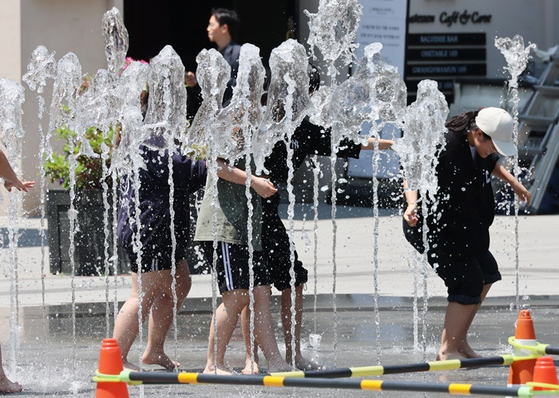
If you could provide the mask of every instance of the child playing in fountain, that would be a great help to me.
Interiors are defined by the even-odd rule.
[[[262,177],[252,176],[251,184],[261,197],[262,207],[262,247],[267,256],[267,264],[271,280],[275,288],[281,291],[281,316],[286,352],[286,361],[301,370],[317,370],[321,366],[303,356],[301,350],[301,332],[303,309],[303,288],[308,279],[308,273],[299,259],[296,251],[294,251],[294,268],[295,278],[293,285],[295,289],[295,320],[293,340],[292,339],[292,290],[290,271],[292,264],[291,260],[290,239],[278,212],[280,199],[276,188],[273,192],[257,189],[261,185],[266,188],[264,181],[269,185],[276,186],[288,183],[288,155],[285,141],[281,140],[274,147],[271,154],[265,159],[265,167],[269,173],[263,181]],[[295,131],[289,143],[293,156],[291,160],[294,172],[301,166],[307,155],[315,155],[330,156],[332,147],[330,129],[312,124],[307,116]],[[245,374],[259,373],[257,354],[252,362],[250,347],[250,337],[249,314],[246,308],[243,312],[243,331],[246,348],[245,368],[241,372]],[[374,150],[375,139],[370,137],[366,145],[356,144],[348,140],[339,143],[337,155],[341,157],[358,158],[361,150]],[[219,177],[244,185],[248,175],[242,170],[236,168],[225,173]],[[318,89],[320,84],[320,77],[315,68],[309,67],[310,84],[309,88],[311,93]],[[379,139],[379,149],[389,149],[394,141]],[[210,335],[210,345],[213,340]]]
[[[497,152],[504,156],[512,156],[517,153],[512,139],[513,123],[511,116],[502,109],[490,107],[476,112],[469,112],[455,116],[447,122],[446,146],[439,156],[439,162],[436,168],[439,189],[436,195],[436,214],[428,214],[424,217],[428,227],[428,248],[427,259],[439,277],[443,279],[448,291],[448,303],[437,360],[475,358],[479,356],[470,346],[467,340],[467,333],[478,310],[493,283],[502,279],[496,261],[489,249],[489,228],[494,218],[494,201],[491,180],[491,174],[508,183],[519,198],[529,204],[530,192],[498,162]],[[419,199],[417,191],[406,190],[407,207],[403,216],[408,226],[417,229],[420,216],[417,212]],[[405,236],[410,240],[411,236],[408,232]]]
[[[121,351],[124,368],[136,370],[140,368],[128,361],[128,353],[139,331],[138,309],[142,308],[141,323],[150,313],[148,340],[142,359],[143,364],[156,364],[172,371],[181,365],[170,359],[164,352],[164,343],[173,319],[173,307],[179,309],[191,288],[190,272],[186,260],[186,250],[189,237],[190,213],[189,195],[202,186],[205,181],[206,171],[205,161],[195,161],[180,153],[178,148],[172,153],[152,149],[143,145],[140,149],[147,168],[139,170],[140,187],[131,187],[132,178],[123,178],[121,185],[122,198],[119,204],[118,230],[119,244],[124,247],[131,261],[132,279],[132,290],[130,296],[120,310],[116,319],[113,336],[118,342]],[[134,189],[139,189],[139,204],[141,225],[139,230],[142,247],[141,265],[137,251],[134,247],[134,235],[138,229],[130,220],[135,220]],[[175,258],[171,258],[172,249],[169,175],[168,157],[172,157],[174,192],[173,208],[174,212]],[[172,288],[173,278],[175,282],[176,301],[174,302]],[[171,274],[173,261],[176,265],[175,275]],[[139,287],[139,272],[141,272],[141,291]]]
[[[28,192],[29,188],[34,188],[34,181],[22,181],[17,177],[4,152],[0,148],[0,177],[4,179],[4,186],[10,193],[13,187],[20,191]],[[17,382],[13,382],[7,378],[3,366],[1,348],[0,349],[0,394],[5,394],[21,392],[23,389],[21,385]]]
[[[279,215],[280,197],[278,192],[270,196],[261,195],[263,213],[262,218],[262,243],[264,251],[267,255],[267,263],[271,279],[275,288],[281,291],[281,315],[286,351],[286,360],[289,364],[293,362],[297,368],[303,370],[317,370],[321,366],[303,356],[301,350],[301,330],[303,310],[303,288],[308,279],[308,273],[299,259],[296,251],[294,251],[294,268],[295,278],[293,286],[295,287],[295,326],[292,346],[291,278],[290,271],[292,264],[291,259],[290,240],[285,227]],[[307,155],[316,155],[329,156],[331,152],[331,139],[330,130],[313,124],[306,117],[301,124],[295,131],[289,144],[293,152],[292,162],[294,173],[300,167]],[[288,183],[288,175],[286,142],[282,140],[276,144],[270,156],[266,157],[265,166],[269,173],[265,179],[275,186]],[[246,310],[243,314],[243,332],[245,336],[246,352],[246,365],[242,372],[245,374],[258,373],[258,359],[256,355],[253,364],[251,359],[249,333],[249,315]],[[357,158],[361,150],[374,150],[374,138],[369,138],[368,143],[364,145],[354,143],[347,140],[339,144],[338,156]],[[234,170],[238,183],[243,184],[247,177],[243,170]],[[389,149],[394,141],[379,139],[379,149]],[[252,176],[252,180],[261,178]],[[221,178],[229,178],[226,174]]]
[[[132,185],[134,179],[132,175],[121,177],[121,192],[118,210],[118,235],[119,245],[125,249],[131,261],[132,281],[132,290],[130,296],[119,311],[114,327],[113,336],[118,342],[125,368],[135,370],[141,369],[127,359],[132,345],[139,332],[140,320],[143,324],[149,312],[148,341],[141,359],[143,363],[159,365],[169,370],[177,369],[180,364],[170,359],[164,351],[164,342],[174,317],[174,308],[179,309],[191,289],[190,271],[186,260],[190,226],[190,209],[189,196],[204,185],[206,178],[206,161],[195,161],[180,152],[180,144],[171,149],[164,149],[165,144],[163,136],[154,134],[139,150],[146,167],[138,170],[140,183],[137,187]],[[175,254],[172,259],[173,245],[170,200],[171,186],[169,180],[169,157],[172,163],[174,197],[173,201]],[[135,225],[136,215],[135,190],[138,190],[139,198],[138,202],[140,226]],[[142,107],[148,102],[148,91],[143,91],[142,96]],[[141,257],[135,243],[138,232],[141,245]],[[173,280],[175,284],[176,299],[173,293]],[[173,264],[176,264],[175,273],[171,273]],[[137,318],[141,305],[141,319]],[[150,90],[161,89],[151,85]],[[141,289],[139,281],[141,272]]]
[[[204,197],[198,218],[195,240],[203,243],[204,252],[209,263],[213,265],[214,247],[214,240],[217,244],[215,251],[217,255],[215,269],[222,301],[216,311],[215,320],[217,324],[217,349],[214,354],[214,319],[212,318],[210,328],[207,363],[203,373],[231,374],[231,370],[225,365],[224,358],[226,349],[242,311],[249,304],[250,272],[250,262],[249,243],[252,244],[253,253],[252,266],[254,278],[254,286],[252,292],[254,296],[255,329],[254,335],[267,360],[269,372],[287,371],[291,369],[281,356],[276,342],[270,308],[270,277],[266,264],[266,257],[262,251],[261,240],[261,201],[256,194],[266,198],[276,193],[276,188],[267,179],[255,176],[251,179],[253,213],[252,218],[253,235],[248,237],[248,202],[245,192],[246,175],[243,161],[237,162],[233,168],[222,159],[218,158],[218,181],[214,182],[209,176]],[[214,189],[217,189],[218,206],[213,207]]]

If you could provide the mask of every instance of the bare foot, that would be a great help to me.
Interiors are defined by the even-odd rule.
[[[180,363],[172,360],[164,353],[154,354],[149,354],[145,353],[142,357],[142,363],[149,365],[158,365],[166,369],[171,371],[176,370],[180,367]]]
[[[285,372],[289,372],[293,370],[291,366],[281,359],[274,361],[268,361],[268,373]]]
[[[467,342],[463,345],[464,346],[458,348],[458,352],[459,352],[467,358],[481,358],[482,356],[478,354],[471,348]]]
[[[450,360],[458,359],[460,360],[465,359],[467,358],[460,353],[458,352],[439,352],[436,358],[437,361],[443,361]]]
[[[300,356],[301,357],[296,357],[295,362],[295,366],[299,369],[304,371],[311,370],[321,370],[323,366],[313,361]]]
[[[14,382],[10,381],[4,374],[4,376],[0,378],[0,394],[4,394],[17,393],[22,391],[23,387],[17,382]]]
[[[214,365],[206,365],[206,366],[203,372],[205,374],[229,375],[230,375],[234,374],[233,373],[230,369],[223,365],[219,365],[215,368]]]
[[[240,372],[245,375],[257,374],[259,373],[259,369],[258,358],[256,357],[255,356],[254,361],[252,361],[250,357],[246,359],[245,368]]]
[[[123,359],[123,366],[124,370],[136,372],[144,371],[140,367],[132,363],[125,359]]]

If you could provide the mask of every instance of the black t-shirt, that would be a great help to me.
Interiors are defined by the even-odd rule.
[[[306,117],[292,135],[290,146],[293,151],[292,161],[294,172],[300,167],[307,155],[318,155],[327,156],[331,155],[331,130],[314,124]],[[275,184],[283,184],[287,183],[288,177],[288,170],[287,163],[288,155],[285,141],[281,140],[274,147],[272,153],[265,159],[265,167],[269,172],[269,178]],[[361,148],[361,144],[356,144],[349,140],[344,140],[338,146],[337,156],[346,158],[349,157],[358,159]]]
[[[491,182],[491,174],[498,160],[498,156],[494,154],[482,159],[475,151],[473,155],[465,135],[450,130],[445,136],[446,140],[446,146],[439,156],[439,162],[436,168],[439,187],[436,197],[437,201],[435,211],[429,214],[428,221],[430,240],[430,252],[441,252],[452,255],[467,255],[485,252],[489,247],[489,228],[494,218],[494,200]]]

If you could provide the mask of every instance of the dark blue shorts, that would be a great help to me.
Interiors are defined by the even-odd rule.
[[[173,252],[172,247],[168,247],[155,245],[151,247],[148,245],[142,248],[141,269],[141,273],[151,272],[155,271],[168,270],[172,269],[173,262],[171,257]],[[130,260],[132,272],[137,273],[138,271],[138,258],[137,254],[133,252],[132,248],[128,247],[126,251]],[[175,263],[183,259],[186,259],[186,248],[179,244],[175,249]]]

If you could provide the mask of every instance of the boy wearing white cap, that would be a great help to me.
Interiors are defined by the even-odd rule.
[[[428,261],[438,275],[444,280],[448,293],[448,302],[439,352],[436,360],[471,358],[480,357],[469,345],[467,339],[468,330],[482,302],[493,283],[501,279],[497,264],[489,249],[489,228],[494,218],[494,199],[491,184],[491,174],[508,183],[519,198],[529,204],[530,192],[498,162],[498,153],[504,156],[512,156],[517,153],[512,138],[513,122],[511,117],[504,109],[489,107],[476,112],[469,112],[455,116],[447,122],[446,146],[439,156],[439,162],[436,167],[439,189],[436,195],[436,210],[432,210],[424,217],[428,227]],[[404,215],[406,236],[409,240],[410,230],[419,228],[423,221],[417,211],[418,191],[405,191],[407,206]],[[428,209],[435,209],[430,202]],[[421,252],[423,247],[415,245]]]

